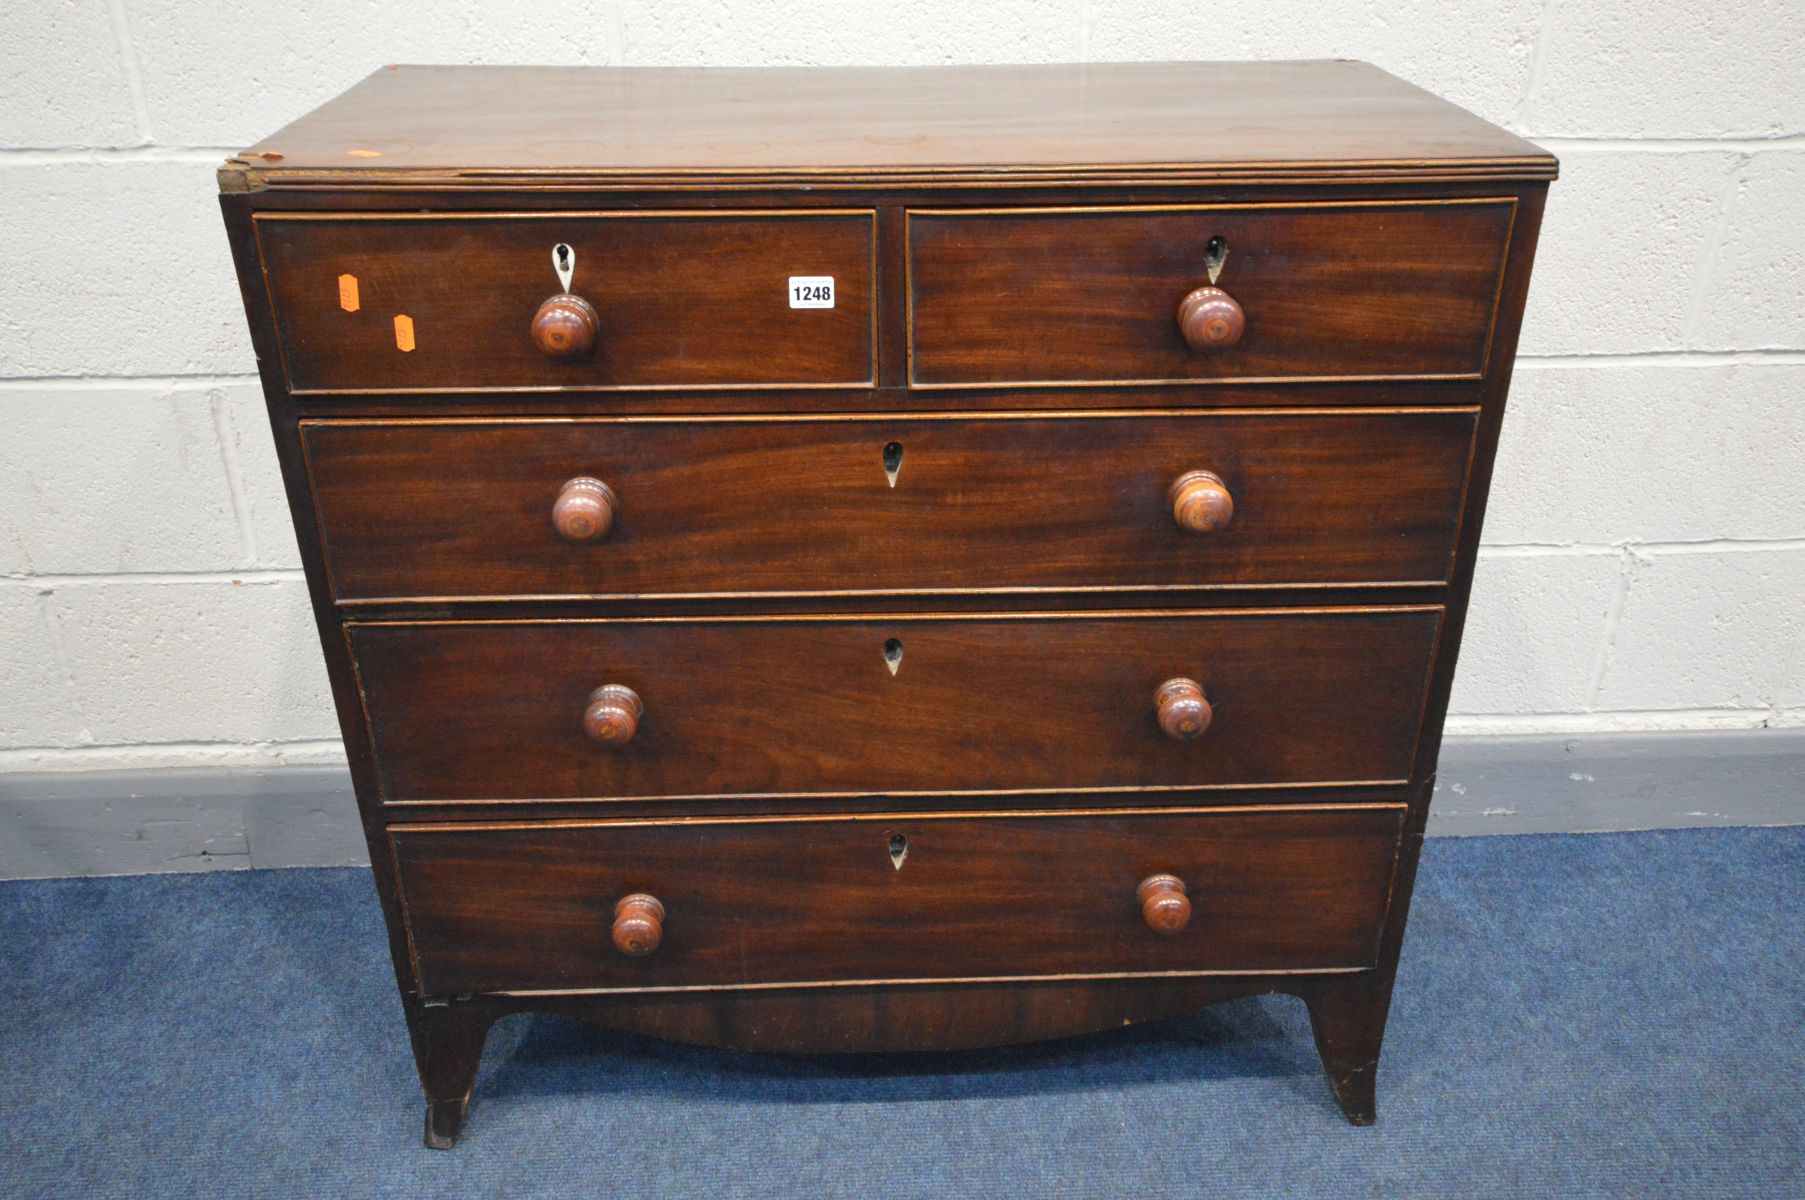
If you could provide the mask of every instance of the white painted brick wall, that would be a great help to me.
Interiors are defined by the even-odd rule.
[[[0,155],[0,210],[5,216],[7,254],[0,280],[0,377],[133,377],[243,373],[255,366],[220,218],[214,169],[220,155],[202,152],[167,161],[137,156],[22,157],[17,164]]]
[[[1679,138],[1792,136],[1805,129],[1805,88],[1801,88],[1801,51],[1805,49],[1805,8],[1795,0],[1719,0],[1715,3],[1681,4],[1642,0],[1599,3],[1586,0],[1548,0],[1535,45],[1534,85],[1522,104],[1525,118],[1534,131],[1550,137]],[[1459,20],[1443,25],[1450,36],[1459,36]]]
[[[1703,348],[1797,348],[1805,343],[1805,223],[1800,220],[1801,198],[1805,198],[1805,152],[1773,153],[1752,157],[1738,176],[1737,188],[1721,221],[1723,236],[1701,277],[1693,344]],[[1795,66],[1795,93],[1805,97],[1805,67]]]
[[[1805,546],[1750,547],[1732,551],[1698,552],[1686,547],[1650,547],[1633,553],[1623,609],[1608,639],[1599,701],[1602,707],[1654,711],[1684,708],[1797,710],[1805,700]]]
[[[1171,0],[1008,0],[976,10],[959,0],[727,3],[716,0],[372,0],[249,5],[212,0],[26,0],[0,13],[0,663],[0,770],[333,760],[340,750],[214,196],[215,163],[389,61],[686,64],[918,63],[1315,56],[1367,58],[1550,146],[1564,161],[1551,197],[1455,700],[1455,731],[1556,732],[1805,725],[1805,54],[1805,7],[1793,0],[1731,0],[1715,5],[1478,0],[1255,0],[1227,9]]]
[[[1447,0],[1393,0],[1389,2],[1323,3],[1319,0],[1262,0],[1246,4],[1204,4],[1189,0],[1097,0],[1085,39],[1087,56],[1099,60],[1354,58],[1372,61],[1425,88],[1454,99],[1488,119],[1508,124],[1521,100],[1542,0],[1505,0],[1462,3],[1459,21],[1450,21]]]
[[[10,3],[0,7],[0,103],[5,119],[0,131],[0,144],[8,148],[133,145],[141,138],[122,41],[109,0],[73,0],[55,4]]]
[[[1805,496],[1805,363],[1729,363],[1703,355],[1650,366],[1631,361],[1611,368],[1526,363],[1514,378],[1486,521],[1486,541],[1506,545],[1616,544],[1786,539],[1800,535]]]
[[[329,738],[338,734],[304,583],[295,579],[163,579],[153,581],[83,580],[58,586],[49,612],[76,695],[84,739],[100,746],[144,742],[256,742]]]
[[[1741,155],[1708,149],[1677,153],[1598,151],[1583,145],[1560,147],[1561,178],[1550,192],[1519,352],[1529,355],[1592,355],[1678,349],[1685,345],[1688,321],[1711,248],[1721,236],[1724,208],[1734,191]]]
[[[1618,556],[1500,552],[1483,557],[1476,571],[1471,611],[1457,676],[1453,710],[1460,713],[1498,715],[1582,713],[1593,707],[1600,631],[1608,621],[1621,575]]]
[[[241,540],[215,414],[218,391],[176,383],[153,390],[108,388],[104,385],[38,390],[27,387],[0,392],[0,514],[4,514],[6,538],[0,545],[0,570],[10,575],[122,574],[229,570],[250,564]]]

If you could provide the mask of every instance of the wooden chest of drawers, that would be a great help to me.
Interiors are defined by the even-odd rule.
[[[1551,156],[1371,67],[1321,63],[826,71],[391,68],[228,163],[219,176],[226,217],[426,1096],[428,1144],[448,1147],[461,1127],[486,1030],[500,1015],[537,1008],[689,1042],[796,1051],[957,1048],[1068,1035],[1261,992],[1306,1001],[1336,1099],[1357,1124],[1374,1119],[1374,1083]]]

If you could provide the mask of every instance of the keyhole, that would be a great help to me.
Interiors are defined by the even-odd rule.
[[[1220,236],[1213,236],[1207,244],[1204,255],[1204,263],[1210,284],[1215,284],[1223,268],[1228,252],[1227,240]]]
[[[568,293],[571,288],[574,271],[574,251],[568,244],[560,243],[554,246],[552,256],[554,270],[563,291]]]
[[[894,834],[889,839],[889,854],[895,870],[900,870],[907,855],[909,847],[908,839],[904,835]]]
[[[903,644],[898,638],[889,638],[883,645],[883,655],[890,673],[894,676],[898,673],[903,656]]]
[[[904,449],[900,442],[891,442],[884,447],[882,453],[883,467],[891,488],[895,487],[903,457]]]

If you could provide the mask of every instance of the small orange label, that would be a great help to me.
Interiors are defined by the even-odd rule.
[[[339,305],[345,312],[355,312],[359,310],[360,304],[358,279],[351,274],[341,274],[338,279]]]
[[[403,352],[412,352],[415,348],[415,340],[414,327],[411,317],[405,314],[397,314],[394,319],[395,338],[398,349]]]
[[[362,148],[354,148],[347,151],[348,156],[363,158],[371,158],[380,157],[382,152],[374,150]]]

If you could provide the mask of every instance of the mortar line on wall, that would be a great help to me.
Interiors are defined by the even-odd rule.
[[[86,574],[70,573],[29,575],[11,574],[0,575],[0,584],[8,583],[25,585],[42,589],[122,583],[137,584],[191,584],[222,583],[249,586],[305,581],[304,572],[298,568],[255,568],[235,571],[175,572],[117,572]]]
[[[180,147],[146,144],[132,147],[98,146],[28,147],[0,147],[0,167],[22,167],[90,162],[100,164],[123,163],[202,163],[217,166],[225,159],[238,153],[241,148],[217,147]]]
[[[1717,275],[1718,264],[1724,247],[1728,242],[1734,211],[1746,186],[1747,168],[1752,156],[1744,154],[1737,157],[1730,166],[1725,184],[1719,195],[1717,219],[1710,238],[1695,268],[1692,293],[1682,330],[1682,339],[1689,347],[1695,340],[1706,308],[1711,298],[1711,286]]]
[[[1545,61],[1546,34],[1551,22],[1554,0],[1543,0],[1531,36],[1529,60],[1522,93],[1517,104],[1515,124],[1519,130],[1528,128],[1534,111],[1535,101],[1539,92]]]
[[[115,38],[115,45],[131,99],[139,146],[149,146],[152,141],[152,132],[142,74],[130,28],[129,18],[123,0],[109,0],[108,7]]]
[[[1616,710],[1576,713],[1482,714],[1450,714],[1445,732],[1451,737],[1551,737],[1637,733],[1667,733],[1731,731],[1756,731],[1769,728],[1795,728],[1805,716],[1805,708],[1728,708],[1722,709]]]
[[[1648,351],[1554,355],[1520,355],[1516,361],[1518,369],[1670,367],[1705,368],[1742,365],[1761,366],[1805,365],[1805,350],[1789,349],[1701,350],[1689,349],[1666,349]]]
[[[218,388],[257,384],[260,378],[254,373],[228,374],[157,375],[121,375],[87,374],[71,375],[0,377],[0,391],[157,390]]]
[[[616,65],[624,65],[627,61],[625,41],[626,35],[626,21],[623,2],[616,0],[609,7],[609,27],[612,41],[611,52],[613,56],[612,63]]]
[[[319,749],[342,747],[342,740],[337,738],[298,738],[294,739],[265,739],[250,741],[223,739],[191,739],[171,741],[143,741],[93,742],[74,747],[49,745],[7,747],[0,753],[55,752],[74,751],[91,752],[152,749],[178,751],[208,751],[218,749],[292,749],[308,747]]]
[[[1631,552],[1626,548],[1621,555],[1618,576],[1606,611],[1604,626],[1590,669],[1584,702],[1587,709],[1596,711],[1601,697],[1604,681],[1614,655],[1615,642],[1628,595],[1631,579]]]
[[[1614,556],[1622,552],[1622,545],[1607,543],[1577,543],[1573,542],[1555,543],[1519,542],[1489,543],[1481,541],[1480,557],[1484,559],[1529,558],[1594,557]]]
[[[342,741],[335,739],[298,739],[289,741],[221,742],[194,741],[94,744],[78,746],[9,747],[0,750],[0,775],[29,770],[58,770],[57,762],[67,762],[70,770],[117,770],[210,767],[223,769],[298,766],[339,766],[346,762]]]
[[[1805,538],[1782,539],[1712,539],[1693,541],[1670,541],[1626,542],[1622,545],[1627,552],[1638,555],[1668,556],[1715,553],[1754,553],[1797,552],[1805,549]]]
[[[1481,543],[1481,556],[1497,558],[1571,557],[1595,557],[1620,554],[1626,551],[1645,554],[1671,555],[1721,553],[1790,552],[1805,550],[1805,538],[1765,539],[1704,538],[1698,539],[1647,540],[1629,539],[1599,543],[1547,543],[1527,542]]]
[[[625,12],[625,4],[620,0],[615,0],[610,6],[616,33],[616,42],[620,56],[619,63],[626,66],[630,61],[628,48],[630,23]]]
[[[230,499],[241,541],[241,564],[253,570],[258,560],[258,549],[247,495],[237,457],[235,429],[227,409],[225,396],[220,389],[212,389],[209,393],[209,405]]]
[[[1546,136],[1530,133],[1525,135],[1544,148],[1556,152],[1609,153],[1698,153],[1731,151],[1752,153],[1767,150],[1805,148],[1805,134],[1779,134],[1768,136],[1725,136],[1703,135],[1687,137],[1618,137]]]
[[[72,658],[54,609],[55,599],[53,589],[41,587],[35,598],[44,639],[64,686],[69,711],[76,719],[75,736],[91,744],[93,735],[82,704],[82,691],[76,678]]]

